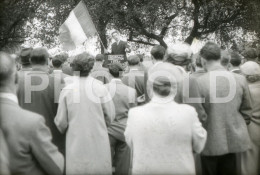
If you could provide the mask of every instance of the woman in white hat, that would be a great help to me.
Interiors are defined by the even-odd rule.
[[[193,151],[200,153],[205,145],[207,133],[199,121],[195,108],[185,104],[178,104],[173,100],[177,90],[177,82],[180,77],[181,73],[175,66],[169,63],[161,63],[154,68],[149,76],[148,83],[151,83],[152,85],[153,92],[151,101],[145,105],[130,109],[125,135],[126,141],[132,151],[132,174],[195,174],[195,167]]]
[[[251,122],[248,126],[248,128],[249,134],[251,138],[252,144],[250,149],[244,153],[242,153],[241,160],[242,166],[241,170],[243,175],[258,175],[260,171],[260,67],[256,62],[252,61],[247,61],[247,62],[243,64],[240,68],[243,74],[245,75],[249,85],[249,89],[251,96],[253,107]]]

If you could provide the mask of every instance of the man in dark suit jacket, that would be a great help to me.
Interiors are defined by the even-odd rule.
[[[216,43],[209,42],[201,49],[200,54],[203,59],[203,65],[207,71],[205,74],[197,78],[201,95],[205,98],[205,102],[203,106],[207,114],[207,118],[202,123],[207,132],[207,141],[201,157],[203,174],[215,175],[222,174],[237,174],[236,169],[236,153],[240,153],[245,151],[250,148],[250,139],[246,125],[250,123],[250,121],[252,110],[251,100],[247,83],[245,78],[241,75],[232,73],[226,70],[220,63],[220,48]]]
[[[116,115],[114,121],[113,120],[108,128],[108,130],[111,149],[112,158],[115,168],[115,174],[128,174],[130,163],[130,151],[125,141],[124,133],[128,116],[128,112],[130,108],[136,106],[136,89],[129,87],[122,83],[120,79],[120,72],[124,72],[122,66],[118,63],[114,63],[109,66],[109,72],[113,78],[109,84],[105,84],[111,94],[113,102],[116,107],[115,109]]]
[[[19,107],[17,98],[15,94],[16,92],[17,74],[14,61],[7,54],[0,52],[0,122],[1,126],[0,127],[3,131],[7,145],[9,149],[9,157],[10,161],[9,168],[11,174],[19,174],[24,175],[31,174],[35,175],[52,174],[62,175],[64,167],[64,159],[61,153],[59,153],[57,148],[51,141],[52,136],[48,128],[44,122],[44,118],[38,114],[25,110]]]
[[[59,96],[60,90],[60,86],[55,86],[55,81],[59,83],[60,81],[56,79],[48,74],[48,66],[47,61],[49,56],[47,51],[42,48],[35,48],[31,53],[31,57],[30,59],[32,67],[32,71],[26,74],[23,79],[19,79],[18,89],[18,93],[17,93],[19,101],[20,106],[23,108],[39,114],[43,116],[46,121],[46,125],[50,128],[53,138],[53,142],[59,149],[63,154],[65,147],[65,136],[60,133],[55,125],[54,120],[57,110],[58,104],[57,104]]]
[[[120,39],[120,35],[118,31],[114,31],[112,34],[112,36],[115,41],[112,45],[111,52],[112,50],[111,54],[116,55],[122,55],[126,56],[127,51],[128,52],[131,52],[129,45],[127,45],[127,42],[123,41]]]
[[[234,73],[241,74],[242,74],[242,73],[239,66],[241,65],[242,61],[242,57],[237,53],[233,51],[230,53],[231,57],[229,65],[229,71]]]

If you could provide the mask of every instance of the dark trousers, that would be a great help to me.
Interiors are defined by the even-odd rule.
[[[130,150],[126,143],[126,142],[121,141],[110,135],[109,136],[111,151],[112,163],[115,168],[115,172],[112,174],[119,175],[125,175],[129,174],[130,162]]]
[[[203,175],[235,175],[237,174],[236,155],[235,153],[229,153],[231,154],[227,154],[219,156],[201,156],[202,174]]]

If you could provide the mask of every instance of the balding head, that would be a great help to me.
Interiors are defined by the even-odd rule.
[[[0,86],[1,88],[7,86],[11,83],[14,83],[16,70],[15,60],[8,54],[3,52],[0,52]]]

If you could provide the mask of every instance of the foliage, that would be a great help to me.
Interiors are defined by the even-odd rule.
[[[103,44],[106,48],[111,41],[111,36],[108,35],[108,31],[112,29],[117,29],[128,36],[128,41],[138,44],[150,45],[159,44],[167,47],[166,39],[174,41],[185,41],[191,44],[193,38],[206,39],[213,33],[223,45],[236,42],[232,39],[236,36],[236,31],[243,30],[243,33],[255,31],[258,36],[260,35],[259,26],[260,28],[260,13],[258,10],[260,6],[259,0],[165,0],[161,1],[157,0],[84,0],[92,17],[98,31]],[[71,11],[77,4],[80,0],[2,0],[0,4],[0,48],[19,45],[25,41],[36,42],[41,41],[43,45],[52,48],[59,44],[57,38],[60,26],[65,20]]]

